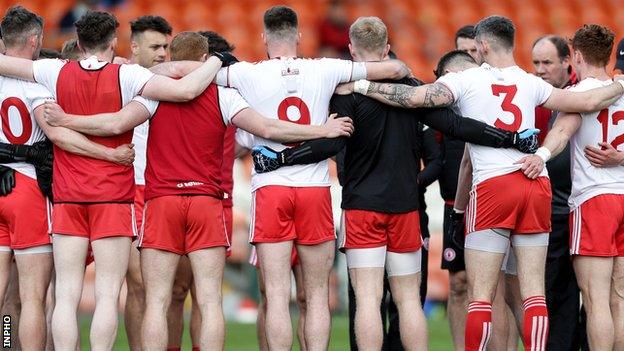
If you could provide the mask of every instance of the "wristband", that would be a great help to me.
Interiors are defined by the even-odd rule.
[[[359,94],[366,95],[367,92],[370,86],[371,82],[365,79],[361,79],[354,82],[354,92]]]
[[[539,156],[543,161],[545,163],[550,159],[551,155],[551,153],[549,149],[545,147],[542,146],[536,150],[535,155]]]

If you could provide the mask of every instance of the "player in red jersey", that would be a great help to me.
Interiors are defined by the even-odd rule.
[[[86,250],[91,241],[96,262],[96,307],[91,328],[91,346],[96,349],[111,349],[117,329],[116,304],[127,268],[131,239],[135,233],[132,208],[135,190],[132,168],[92,159],[69,153],[55,147],[53,192],[55,199],[53,224],[56,277],[56,305],[52,322],[55,347],[64,349],[76,347],[78,332],[75,315],[81,294]],[[36,61],[0,56],[0,74],[38,82],[48,88],[61,106],[71,113],[94,113],[118,110],[139,94],[156,99],[176,101],[189,100],[200,94],[210,82],[221,62],[214,58],[180,80],[157,75],[137,65],[122,65],[110,64],[116,44],[115,34],[118,23],[112,15],[104,12],[87,12],[76,24],[78,44],[88,59],[81,61],[42,60]],[[132,135],[130,131],[121,136],[109,138],[91,137],[96,143],[113,147],[130,142]]]
[[[221,170],[223,155],[223,139],[227,124],[231,121],[244,130],[284,142],[302,141],[323,136],[336,137],[350,134],[353,128],[348,118],[331,119],[325,126],[305,126],[264,118],[249,108],[245,101],[233,90],[210,85],[199,98],[187,104],[147,103],[148,107],[138,102],[133,102],[117,113],[104,114],[90,118],[80,118],[63,114],[58,105],[50,104],[46,107],[49,122],[90,134],[107,135],[123,133],[148,119],[151,111],[157,111],[150,125],[150,136],[148,140],[148,163],[146,173],[146,200],[144,228],[140,241],[142,268],[146,290],[146,312],[143,325],[143,346],[147,349],[165,349],[167,341],[165,315],[171,296],[171,289],[180,255],[188,255],[191,261],[198,301],[202,318],[200,345],[201,350],[219,349],[223,347],[224,327],[221,306],[221,284],[226,248],[230,243],[225,231],[222,207]],[[205,59],[208,49],[208,41],[197,33],[185,32],[177,35],[172,42],[172,58]]]
[[[524,164],[526,176],[533,177],[544,167],[544,162],[562,152],[570,140],[572,172],[572,188],[568,202],[570,207],[570,252],[587,315],[587,331],[590,350],[619,350],[624,348],[624,248],[624,170],[623,163],[605,168],[597,168],[594,158],[585,156],[586,146],[605,144],[615,150],[623,150],[624,126],[619,125],[624,108],[624,99],[620,99],[612,105],[598,112],[575,114],[559,114],[542,147],[545,153],[527,157]],[[607,28],[597,25],[586,25],[577,31],[571,41],[574,52],[572,62],[580,79],[579,83],[571,87],[570,91],[582,91],[611,84],[612,80],[606,69],[614,43],[614,33]],[[544,159],[538,155],[549,155]]]
[[[511,238],[517,258],[521,293],[524,302],[524,345],[527,350],[543,349],[548,335],[548,318],[544,295],[544,271],[550,221],[550,190],[545,171],[539,179],[529,180],[520,171],[518,160],[525,155],[515,150],[501,150],[469,144],[470,155],[473,163],[473,189],[467,217],[466,262],[470,301],[466,323],[465,346],[468,351],[486,349],[491,330],[491,305],[501,265]],[[362,81],[340,87],[339,92],[359,92],[396,106],[411,107],[429,107],[455,104],[462,114],[511,131],[533,127],[535,122],[535,106],[542,105],[550,109],[570,111],[594,111],[610,105],[624,93],[624,84],[615,83],[606,87],[583,93],[574,93],[555,88],[538,78],[528,74],[516,66],[513,56],[515,28],[509,19],[499,16],[490,16],[480,21],[475,28],[478,55],[486,62],[481,66],[456,73],[449,73],[434,83],[414,88],[405,86]]]

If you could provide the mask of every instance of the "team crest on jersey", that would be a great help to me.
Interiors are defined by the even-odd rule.
[[[449,262],[454,260],[456,257],[456,253],[454,249],[450,248],[446,248],[444,251],[443,255],[445,260]]]

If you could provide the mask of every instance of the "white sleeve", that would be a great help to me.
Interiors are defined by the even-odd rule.
[[[141,93],[146,84],[155,74],[149,70],[137,64],[125,64],[120,66],[119,77],[123,101],[123,105],[129,103],[133,98]]]
[[[451,72],[439,78],[435,83],[440,83],[445,85],[452,93],[454,102],[457,102],[463,93],[463,86],[462,81],[468,77],[462,77],[461,73]]]
[[[33,110],[43,104],[47,101],[53,101],[54,99],[51,93],[47,88],[40,84],[34,83],[28,83],[28,86],[26,90],[28,102]]]
[[[226,87],[231,88],[235,88],[239,89],[243,84],[242,82],[249,79],[249,74],[253,65],[253,64],[246,62],[239,62],[224,68],[221,68],[217,74],[216,80],[216,84]]]
[[[42,85],[46,88],[56,97],[56,87],[59,75],[62,68],[68,61],[64,60],[56,59],[43,59],[39,60],[33,61],[33,77],[36,82]]]
[[[346,60],[327,58],[320,59],[320,61],[323,66],[323,70],[327,76],[325,77],[330,81],[335,82],[335,84],[348,82],[366,78],[366,68],[364,62],[355,62]]]
[[[219,105],[222,116],[223,122],[227,125],[231,124],[231,119],[237,114],[244,109],[249,107],[249,105],[239,93],[238,91],[234,89],[221,87],[219,85],[218,90],[218,97]]]
[[[553,91],[554,87],[550,84],[544,80],[536,76],[532,76],[535,83],[535,90],[534,88],[536,103],[537,105],[541,105],[549,98]]]
[[[141,96],[137,96],[132,99],[132,100],[137,102],[143,105],[147,110],[149,112],[150,118],[154,115],[159,105],[159,101],[148,99]]]
[[[235,138],[236,142],[241,146],[245,148],[249,149],[253,148],[254,144],[254,135],[240,128],[236,128]]]

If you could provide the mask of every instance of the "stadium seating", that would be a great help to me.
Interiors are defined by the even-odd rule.
[[[445,52],[453,48],[454,31],[462,25],[475,22],[484,16],[494,14],[509,16],[514,20],[518,29],[516,58],[522,67],[530,70],[530,48],[535,39],[543,34],[554,33],[570,36],[582,23],[600,23],[610,27],[620,36],[624,31],[624,22],[616,20],[614,14],[621,4],[620,0],[551,0],[547,2],[539,0],[511,0],[503,2],[484,0],[344,0],[344,6],[350,20],[366,15],[375,15],[380,17],[388,24],[391,44],[399,56],[409,64],[415,75],[425,80],[433,79],[432,70],[438,58]],[[325,15],[330,0],[127,0],[113,10],[121,23],[119,53],[126,56],[129,49],[127,42],[130,20],[144,14],[157,14],[166,18],[173,26],[175,31],[208,29],[220,32],[237,46],[237,55],[242,59],[254,61],[264,59],[265,52],[260,36],[262,29],[262,14],[268,7],[278,4],[287,4],[299,12],[302,36],[300,55],[305,56],[315,56],[319,48],[317,26]],[[33,0],[0,0],[4,8],[18,3],[43,15],[46,20],[46,46],[59,47],[68,36],[54,34],[53,30],[64,13],[73,6],[76,0],[57,0],[53,1]]]

